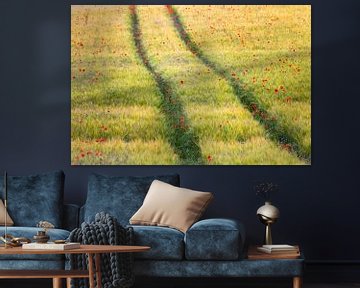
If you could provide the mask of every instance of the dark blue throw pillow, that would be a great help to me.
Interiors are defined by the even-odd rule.
[[[136,211],[140,208],[152,182],[156,179],[170,184],[176,186],[180,185],[179,175],[175,174],[171,175],[152,176],[140,177],[131,177],[107,176],[96,174],[89,175],[87,199],[84,208],[84,219],[87,223],[93,221],[95,214],[101,212],[105,212],[117,218],[118,222],[122,225],[129,225],[129,220]]]
[[[16,226],[35,227],[39,221],[45,220],[55,225],[56,228],[60,228],[62,225],[63,208],[64,174],[61,170],[53,172],[28,176],[8,176],[8,211]],[[0,176],[0,194],[4,199],[4,191],[3,187],[4,177]]]

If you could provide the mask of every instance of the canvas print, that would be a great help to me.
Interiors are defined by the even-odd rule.
[[[311,5],[143,5],[71,5],[71,165],[311,165]]]

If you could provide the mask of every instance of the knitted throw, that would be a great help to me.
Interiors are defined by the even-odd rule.
[[[76,228],[70,233],[69,240],[72,242],[80,242],[81,244],[112,245],[133,245],[133,231],[132,227],[125,228],[120,225],[115,218],[103,212],[96,214],[94,222],[81,224],[81,228]],[[132,253],[110,253],[108,254],[101,254],[101,264],[102,286],[104,288],[127,288],[132,287],[134,283],[133,266],[133,257]],[[87,255],[81,254],[71,254],[67,256],[70,260],[70,268],[77,270],[86,270],[88,261]],[[73,279],[71,283],[71,288],[89,288],[88,279],[83,279]]]

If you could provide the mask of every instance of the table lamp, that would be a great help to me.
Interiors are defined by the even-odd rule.
[[[271,202],[267,201],[266,200],[265,205],[264,205],[260,207],[257,211],[257,214],[261,222],[265,225],[266,225],[265,230],[265,237],[264,241],[266,245],[272,245],[271,225],[276,222],[280,215],[279,209],[271,204]]]

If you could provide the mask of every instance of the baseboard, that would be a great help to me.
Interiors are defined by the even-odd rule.
[[[306,282],[360,282],[360,261],[305,261],[305,269],[304,278]]]

